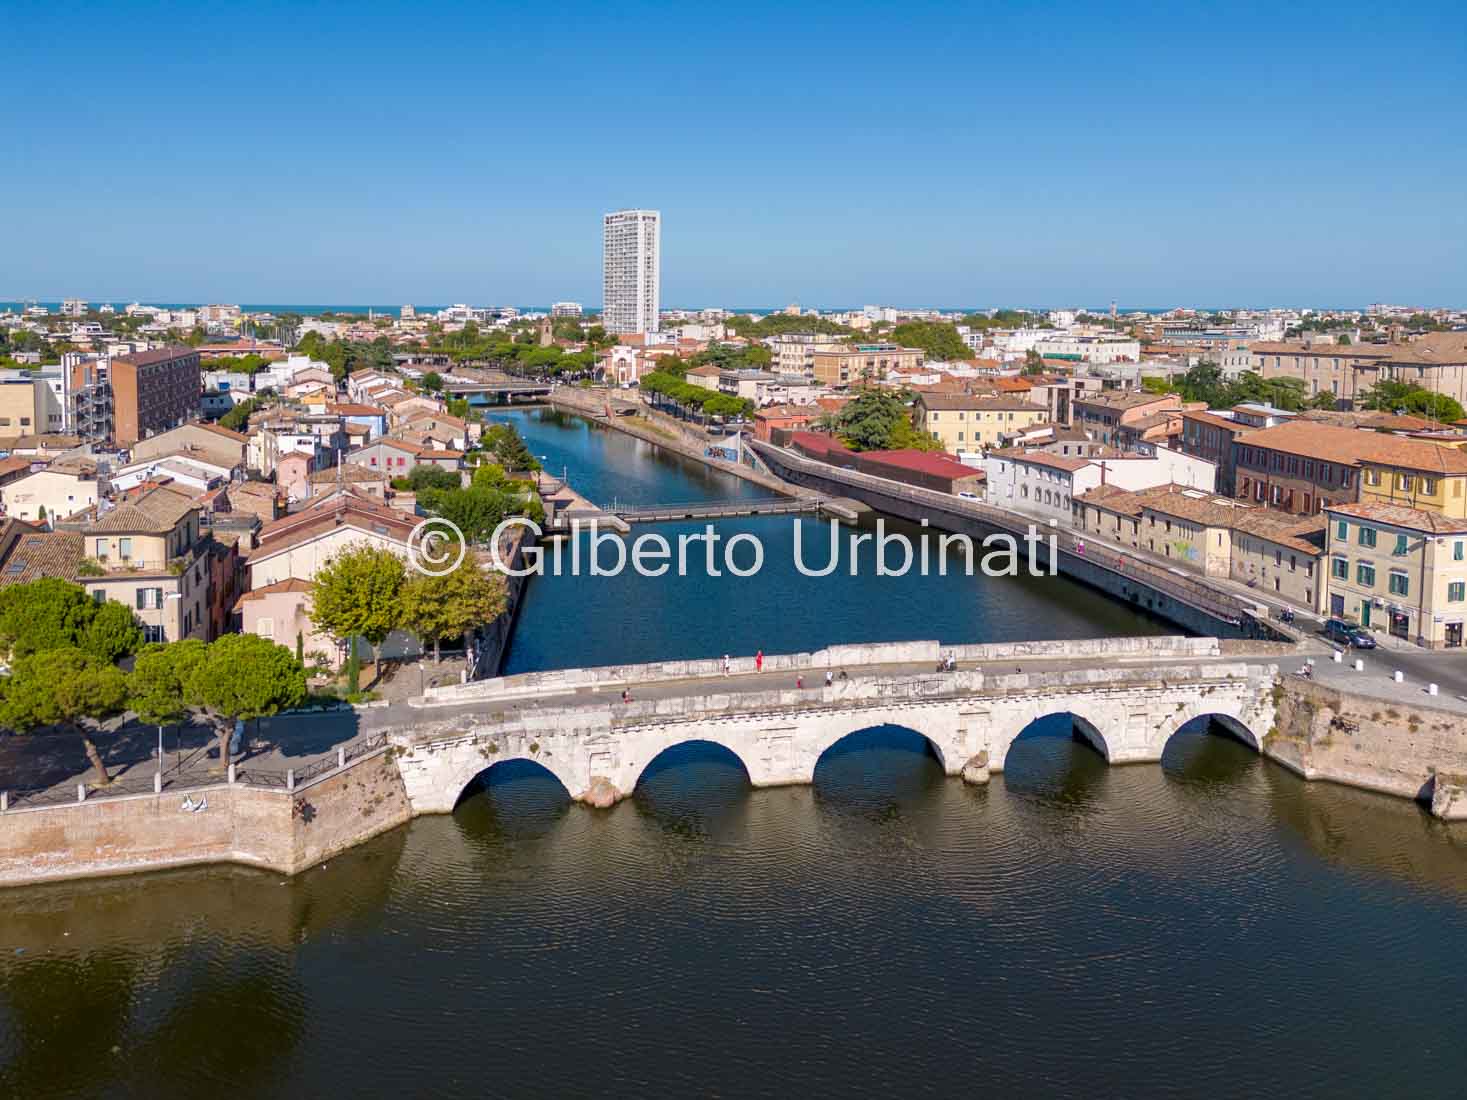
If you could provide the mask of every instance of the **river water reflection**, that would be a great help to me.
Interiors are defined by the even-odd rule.
[[[596,1096],[711,1093],[758,1096],[936,1095],[1319,1096],[1458,1096],[1467,1058],[1459,1039],[1464,998],[1459,946],[1467,940],[1467,858],[1462,837],[1401,801],[1301,781],[1219,736],[1179,733],[1161,766],[1110,768],[1055,723],[1016,745],[1007,774],[978,789],[945,778],[917,735],[891,728],[851,737],[821,760],[814,787],[751,791],[737,761],[707,746],[672,750],[650,768],[635,796],[608,813],[578,807],[534,765],[500,765],[453,816],[422,819],[289,882],[260,872],[213,869],[0,893],[0,1095],[398,1095]]]

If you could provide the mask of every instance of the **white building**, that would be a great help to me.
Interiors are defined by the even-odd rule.
[[[1132,453],[1088,457],[1057,454],[1049,451],[1008,449],[990,452],[982,464],[986,475],[986,497],[992,504],[1069,526],[1073,522],[1072,499],[1105,483],[1133,491],[1174,483],[1207,492],[1215,492],[1216,466],[1211,462],[1162,447],[1155,447],[1152,454]]]
[[[624,210],[605,214],[603,232],[603,301],[602,324],[612,334],[657,332],[659,320],[660,260],[660,212],[648,210]]]
[[[583,313],[582,303],[569,301],[552,303],[550,315],[557,318],[563,317],[580,318]]]
[[[1055,335],[1051,333],[1050,338],[1039,340],[1033,348],[1045,357],[1077,359],[1092,364],[1103,365],[1118,362],[1137,362],[1140,358],[1140,344],[1138,340],[1126,337]]]

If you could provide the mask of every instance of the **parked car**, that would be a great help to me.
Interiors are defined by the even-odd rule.
[[[1345,646],[1363,649],[1373,649],[1378,646],[1374,637],[1366,630],[1340,619],[1330,619],[1325,624],[1324,633],[1330,640]]]
[[[977,493],[969,491],[961,491],[957,494],[960,499],[975,500],[980,499]]]

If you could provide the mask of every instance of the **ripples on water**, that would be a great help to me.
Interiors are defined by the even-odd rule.
[[[265,874],[215,869],[66,885],[0,894],[0,1095],[106,1094],[191,1095],[224,1088],[232,1095],[850,1095],[1461,1095],[1462,942],[1467,942],[1463,837],[1402,802],[1299,781],[1231,740],[1186,731],[1172,740],[1162,765],[1110,768],[1059,719],[1034,727],[986,789],[948,779],[919,735],[889,728],[851,737],[821,759],[814,786],[751,791],[739,761],[715,746],[681,746],[652,763],[634,797],[605,814],[571,804],[556,781],[532,765],[499,765],[450,817],[425,818],[289,882]]]

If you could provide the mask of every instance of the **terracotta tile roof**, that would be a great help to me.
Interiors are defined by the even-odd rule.
[[[1389,434],[1300,420],[1257,431],[1247,436],[1243,444],[1345,465],[1376,463],[1441,475],[1467,474],[1467,454],[1449,447]]]
[[[381,501],[353,490],[349,486],[307,509],[272,521],[260,529],[257,548],[249,555],[249,561],[256,561],[301,544],[343,526],[385,535],[398,540],[405,540],[417,522],[415,517],[386,505]]]
[[[20,536],[0,569],[0,585],[25,583],[45,577],[55,577],[74,582],[80,578],[80,566],[84,556],[83,537],[78,533],[66,531],[42,532],[34,531]]]
[[[253,589],[243,594],[236,602],[236,608],[244,603],[254,601],[269,595],[281,593],[308,593],[314,590],[314,582],[293,578],[288,578],[272,584]]]
[[[1258,430],[1240,421],[1228,418],[1209,411],[1183,411],[1181,414],[1184,420],[1195,421],[1229,431],[1240,432],[1248,432]]]
[[[1019,450],[995,452],[1017,463],[1039,466],[1072,473],[1089,466],[1091,462],[1090,458],[1058,455],[1043,451],[1027,451]]]
[[[198,505],[186,495],[160,487],[149,489],[134,499],[129,499],[100,514],[97,519],[87,526],[87,533],[165,533],[171,531],[189,512],[197,509]]]
[[[390,481],[390,476],[386,471],[378,470],[351,463],[346,463],[323,469],[311,473],[309,480],[312,484],[331,483],[339,481],[344,482],[376,483]]]
[[[1325,506],[1325,512],[1436,534],[1467,533],[1467,519],[1456,519],[1434,512],[1407,508],[1399,505],[1371,502],[1356,503]]]
[[[1074,405],[1092,405],[1114,410],[1128,410],[1156,403],[1164,403],[1179,409],[1182,401],[1177,394],[1158,394],[1131,391],[1123,392],[1111,391],[1082,397],[1077,395],[1073,401]]]

